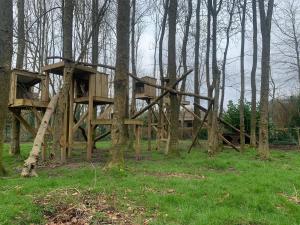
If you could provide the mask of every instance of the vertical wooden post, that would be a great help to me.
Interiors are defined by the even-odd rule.
[[[152,137],[151,137],[152,135],[151,134],[152,126],[151,128],[152,120],[152,116],[151,109],[148,110],[148,116],[147,114],[148,120],[148,126],[147,130],[148,142],[148,151],[151,151],[151,141]],[[151,103],[150,99],[147,99],[147,104],[149,105]]]
[[[87,159],[89,162],[92,158],[92,153],[94,142],[94,128],[92,124],[94,117],[94,104],[93,99],[95,91],[95,87],[94,78],[95,75],[90,75],[89,78],[89,84],[88,103],[88,129],[87,136],[88,141],[87,146]]]
[[[74,118],[73,120],[74,114],[74,80],[72,79],[70,86],[70,90],[69,97],[70,95],[69,104],[69,117],[68,132],[69,136],[68,137],[68,157],[71,157],[71,153],[73,144],[73,132]]]
[[[64,110],[63,127],[63,134],[61,142],[62,142],[61,155],[61,161],[62,163],[66,162],[67,151],[68,133],[69,129],[68,125],[69,121],[68,120],[69,106],[68,102],[69,102],[68,100],[65,105],[64,106],[65,112]],[[68,74],[70,69],[70,67],[69,66],[65,66],[64,71],[64,81],[68,75],[73,77],[72,75]],[[69,100],[69,96],[67,98]],[[67,94],[69,95],[69,93]]]
[[[42,152],[41,157],[43,162],[47,161],[46,160],[46,155],[47,145],[45,143],[45,139],[44,137],[44,142],[42,144]]]
[[[141,129],[140,125],[134,125],[135,135],[136,139],[135,144],[135,150],[136,160],[140,160],[141,158],[141,133],[140,129]]]
[[[41,86],[41,100],[44,101],[49,101],[49,82],[50,82],[49,78],[50,80],[49,76],[49,72],[47,72],[45,73],[45,77],[42,81]]]
[[[300,151],[300,128],[296,128],[297,132],[298,143],[298,147]]]

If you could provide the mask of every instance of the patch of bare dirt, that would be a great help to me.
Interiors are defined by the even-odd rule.
[[[299,197],[297,192],[296,191],[295,195],[288,195],[284,193],[280,193],[278,194],[284,197],[290,201],[290,202],[300,205],[300,195]]]
[[[128,209],[122,211],[117,208],[117,200],[115,196],[109,196],[102,194],[98,194],[87,192],[82,193],[76,189],[63,189],[59,190],[56,190],[41,198],[36,199],[35,203],[42,207],[44,214],[45,224],[48,225],[131,225],[136,224],[136,218],[140,219],[138,224],[148,224],[152,219],[145,219],[145,209],[141,207],[135,207],[130,204],[126,204]]]
[[[169,178],[174,178],[191,179],[205,179],[205,176],[201,175],[190,174],[184,173],[178,173],[174,172],[170,173],[152,172],[146,172],[145,175],[156,176],[156,177]]]

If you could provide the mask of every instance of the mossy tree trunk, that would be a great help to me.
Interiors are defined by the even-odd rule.
[[[0,175],[5,175],[5,170],[3,164],[3,159],[4,137],[3,133],[5,125],[7,114],[7,109],[10,78],[11,64],[12,60],[13,46],[12,40],[13,36],[13,5],[12,1],[0,0],[0,60],[0,83],[1,87],[0,100],[0,109],[1,107],[0,114]]]
[[[117,3],[118,10],[117,21],[117,38],[116,61],[116,69],[114,81],[114,91],[115,95],[114,100],[114,116],[111,133],[112,137],[111,159],[108,165],[109,169],[115,167],[119,168],[124,166],[124,153],[127,147],[128,135],[128,127],[124,123],[125,119],[128,118],[129,100],[128,95],[129,89],[128,91],[129,80],[128,76],[129,64],[129,54],[130,12],[130,0],[118,0]]]

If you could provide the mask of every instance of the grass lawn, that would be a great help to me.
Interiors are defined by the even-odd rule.
[[[230,149],[225,150],[214,157],[209,157],[203,149],[193,149],[192,153],[188,154],[184,151],[181,158],[175,159],[170,159],[157,152],[146,153],[144,160],[136,162],[132,156],[126,162],[126,169],[121,171],[105,171],[103,159],[99,162],[91,163],[84,162],[78,163],[73,162],[69,165],[52,168],[47,167],[38,169],[39,177],[29,179],[21,178],[19,174],[23,162],[31,148],[31,144],[22,144],[22,157],[17,159],[6,154],[4,158],[8,176],[0,179],[0,224],[14,225],[19,224],[43,224],[52,217],[60,218],[59,212],[67,213],[81,207],[81,213],[90,215],[90,224],[122,224],[120,218],[127,218],[130,224],[156,224],[239,225],[296,225],[300,224],[300,193],[300,153],[295,151],[272,151],[272,159],[266,162],[258,160],[254,150],[249,150],[243,154],[238,153]],[[181,143],[183,149],[187,149],[187,143]],[[108,142],[99,147],[109,147]],[[7,145],[5,153],[9,151]]]

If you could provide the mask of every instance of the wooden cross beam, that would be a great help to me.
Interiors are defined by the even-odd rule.
[[[190,147],[189,148],[188,153],[190,153],[192,148],[195,144],[198,138],[198,135],[205,123],[205,122],[207,119],[209,112],[211,109],[213,105],[213,102],[211,102],[208,108],[207,112],[206,112],[204,117],[202,121],[198,116],[194,118],[199,119],[200,122],[201,120],[201,123],[197,131],[195,136],[194,137],[193,141]]]
[[[17,113],[12,110],[11,111],[16,119],[18,119],[23,126],[31,133],[33,137],[35,137],[37,133],[37,130],[30,125],[22,116],[17,114]]]

